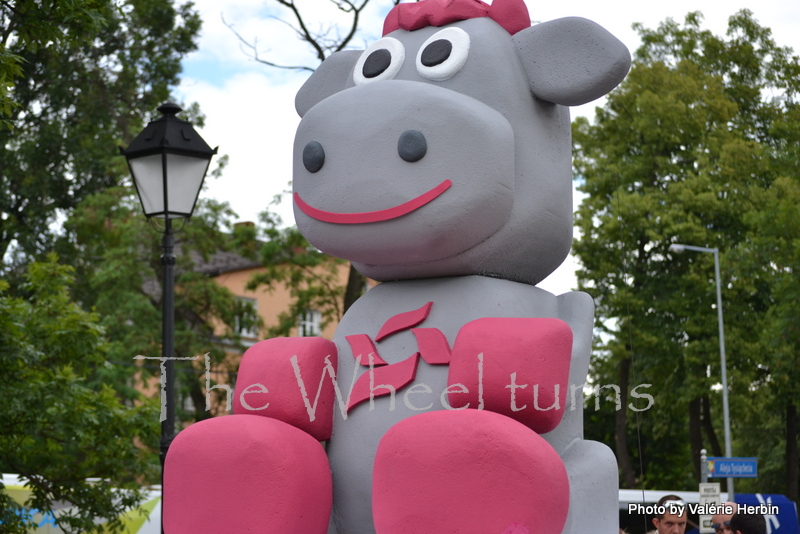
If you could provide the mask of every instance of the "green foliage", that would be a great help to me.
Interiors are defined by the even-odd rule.
[[[148,226],[129,183],[127,166],[115,147],[129,142],[158,105],[169,99],[169,87],[177,84],[181,59],[195,48],[201,20],[190,4],[159,0],[103,0],[47,1],[17,0],[0,4],[0,162],[0,252],[4,257],[2,272],[7,280],[3,303],[8,305],[10,322],[1,335],[23,337],[26,344],[3,343],[19,369],[7,380],[18,389],[6,394],[16,402],[2,408],[4,417],[19,414],[19,424],[29,431],[25,440],[14,425],[0,431],[4,446],[0,469],[22,474],[39,490],[33,506],[46,511],[54,498],[75,503],[75,531],[94,517],[112,517],[135,497],[142,482],[153,482],[158,459],[152,448],[160,433],[158,405],[142,399],[136,387],[160,374],[158,364],[135,366],[134,355],[161,356],[161,234]],[[225,373],[226,348],[239,349],[234,323],[245,311],[232,294],[196,268],[231,243],[224,231],[233,215],[226,205],[209,201],[198,203],[194,217],[176,237],[176,357],[201,356],[198,362],[177,362],[178,400],[193,399],[195,411],[177,410],[182,421],[209,417],[205,409],[203,354],[208,354],[216,371]],[[71,267],[69,278],[55,267],[44,277],[34,260],[53,250]],[[195,104],[183,114],[200,126],[203,118]],[[105,496],[111,485],[125,489],[113,503]],[[49,393],[68,399],[45,404],[37,398]],[[132,457],[134,429],[141,445]],[[32,428],[35,423],[52,427],[46,433]],[[104,480],[87,486],[85,477],[100,477]],[[223,156],[211,176],[218,175],[226,160]],[[223,382],[234,383],[230,374]]]
[[[50,256],[46,263],[34,263],[28,268],[24,290],[30,297],[25,299],[8,296],[6,282],[0,281],[0,364],[5,371],[0,391],[3,401],[0,405],[0,471],[18,473],[26,479],[32,490],[31,500],[25,505],[49,512],[54,501],[68,501],[75,506],[59,518],[59,525],[67,532],[99,532],[102,528],[94,523],[95,518],[107,519],[109,527],[122,527],[117,515],[141,501],[141,481],[156,480],[149,448],[158,434],[158,407],[152,402],[140,402],[134,407],[125,406],[109,385],[95,383],[96,371],[108,366],[106,342],[97,315],[82,310],[68,295],[73,277],[71,268],[58,264],[56,256]],[[18,528],[21,517],[11,513],[6,496],[4,500],[3,528]]]
[[[669,19],[654,30],[637,27],[643,41],[628,77],[611,95],[592,123],[581,117],[574,122],[575,164],[581,190],[587,194],[575,218],[582,235],[574,245],[582,266],[578,273],[580,287],[596,297],[599,352],[591,369],[599,383],[617,383],[621,361],[632,358],[630,384],[651,383],[656,405],[637,417],[643,439],[644,484],[649,487],[689,488],[697,480],[692,470],[701,446],[718,455],[721,439],[720,372],[713,255],[693,252],[678,255],[668,250],[674,243],[720,248],[732,420],[734,424],[734,454],[745,456],[773,455],[768,461],[775,464],[773,447],[755,444],[761,434],[743,425],[753,415],[785,403],[789,392],[778,387],[775,340],[780,316],[790,320],[796,300],[786,298],[798,290],[797,264],[773,252],[780,246],[796,251],[798,240],[784,230],[798,216],[791,192],[797,188],[797,99],[800,86],[800,60],[788,49],[775,44],[768,29],[760,27],[748,10],[731,16],[726,38],[702,29],[700,13],[690,13],[682,26]],[[777,478],[760,478],[761,491],[781,489]],[[628,432],[636,432],[635,422],[628,418]],[[782,351],[798,353],[795,342]]]
[[[123,398],[135,395],[134,385],[140,380],[159,375],[158,361],[148,361],[144,367],[134,367],[133,356],[161,357],[162,297],[161,233],[147,224],[132,188],[112,188],[87,198],[64,225],[67,235],[59,244],[59,249],[71,258],[78,272],[76,293],[84,307],[98,312],[109,340],[108,357],[114,365],[101,372],[103,379],[112,384]],[[233,384],[233,363],[226,355],[226,350],[241,350],[236,326],[245,327],[258,323],[253,310],[244,310],[234,295],[199,268],[208,263],[215,254],[232,249],[233,243],[230,232],[234,215],[227,204],[201,198],[191,219],[176,233],[175,328],[175,356],[184,358],[199,356],[198,362],[176,361],[178,400],[192,398],[195,409],[189,412],[178,411],[181,420],[199,420],[209,417],[202,388],[205,384],[204,354],[208,354],[213,368],[228,375],[224,381]],[[133,380],[133,371],[142,371],[141,377]]]
[[[19,104],[15,100],[12,94],[15,83],[22,75],[25,59],[11,50],[26,49],[35,51],[42,47],[55,46],[59,47],[68,46],[84,36],[96,33],[104,25],[108,7],[105,2],[94,0],[86,0],[78,2],[48,2],[46,6],[32,0],[18,0],[0,3],[0,73],[0,128],[9,127],[8,118]]]
[[[43,274],[37,263],[31,267],[36,283],[26,283],[15,289],[20,298],[8,297],[10,302],[52,320],[9,319],[9,326],[0,324],[6,335],[14,335],[13,325],[24,325],[26,335],[47,349],[47,361],[40,358],[45,350],[12,352],[29,372],[8,378],[25,395],[7,392],[16,402],[5,408],[29,412],[34,421],[39,397],[51,390],[55,398],[73,396],[75,401],[57,403],[47,414],[62,433],[74,428],[80,434],[60,456],[51,456],[47,432],[26,428],[28,435],[42,437],[4,448],[0,469],[22,474],[44,489],[32,506],[47,511],[48,499],[67,499],[74,504],[82,526],[94,515],[105,517],[119,512],[95,494],[99,489],[84,489],[85,477],[107,477],[117,486],[137,491],[143,481],[155,482],[158,463],[154,449],[159,434],[159,402],[147,401],[137,417],[139,442],[150,446],[140,451],[141,462],[156,470],[142,471],[121,448],[134,442],[129,430],[90,403],[134,405],[144,401],[137,387],[160,374],[158,362],[135,366],[134,355],[161,357],[161,233],[148,225],[132,188],[118,186],[87,197],[70,215],[56,247],[72,265],[68,283],[57,269]],[[201,199],[192,218],[176,236],[175,356],[183,357],[199,356],[199,362],[176,361],[178,416],[181,421],[204,419],[212,415],[206,411],[204,355],[208,354],[214,374],[210,383],[233,383],[233,369],[225,351],[241,349],[234,325],[242,315],[241,303],[230,292],[198,269],[217,253],[231,248],[230,221],[234,215],[226,204]],[[130,471],[114,472],[102,453],[105,449]],[[56,373],[46,382],[33,372]],[[186,399],[192,399],[195,410],[182,410]],[[120,436],[112,445],[100,443],[109,436]],[[77,461],[87,466],[79,471],[68,469]],[[226,392],[216,389],[213,395],[223,399]],[[49,457],[57,461],[58,468],[45,463]],[[112,482],[103,482],[99,487],[107,490]],[[68,289],[77,301],[71,303]],[[132,497],[119,502],[129,505]],[[248,321],[255,321],[251,309]],[[52,296],[46,301],[39,294]]]
[[[9,126],[5,117],[10,116],[14,108],[14,103],[10,97],[9,93],[14,84],[14,80],[22,74],[22,70],[20,65],[22,58],[19,56],[10,52],[3,46],[0,50],[0,128],[4,128]]]
[[[288,336],[293,328],[297,327],[298,319],[304,312],[311,310],[319,311],[322,315],[322,327],[333,321],[339,321],[344,313],[344,304],[345,285],[341,279],[343,268],[348,262],[327,255],[317,250],[308,243],[296,227],[281,228],[281,221],[277,216],[267,211],[262,213],[263,232],[266,238],[261,245],[258,253],[264,270],[253,275],[247,287],[252,290],[263,286],[273,291],[277,284],[281,284],[288,289],[293,300],[289,309],[280,313],[278,325],[270,326],[266,332],[268,337],[281,336]],[[240,233],[240,250],[252,249],[255,235],[246,236]]]
[[[169,97],[169,86],[177,84],[181,58],[194,49],[201,21],[189,4],[177,6],[162,0],[108,0],[48,1],[19,0],[0,3],[1,38],[0,51],[0,109],[5,126],[0,125],[0,249],[6,272],[15,256],[19,266],[52,248],[57,218],[63,219],[75,206],[97,191],[125,183],[128,174],[114,150],[122,142],[129,142],[142,125],[142,119]]]
[[[794,453],[799,436],[788,436],[784,429],[791,428],[789,418],[796,417],[800,388],[800,290],[800,181],[795,168],[786,167],[768,191],[763,191],[756,200],[763,206],[762,210],[748,213],[746,218],[753,228],[748,240],[739,246],[734,255],[741,276],[747,279],[759,279],[770,296],[770,305],[759,322],[760,332],[757,338],[761,349],[754,357],[755,368],[749,376],[749,389],[758,396],[757,409],[745,414],[741,423],[741,441],[746,450],[757,451],[759,459],[759,482],[767,480],[778,488],[786,481],[785,492],[798,499],[798,479],[788,479],[792,472],[786,468],[791,461],[797,466],[798,457],[788,458],[787,441],[794,439]],[[743,489],[757,487],[753,481],[747,481],[740,485]],[[772,433],[772,440],[763,440],[764,431]],[[795,150],[800,139],[795,136]]]

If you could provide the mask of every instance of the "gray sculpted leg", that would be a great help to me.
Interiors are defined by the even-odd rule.
[[[618,470],[615,455],[606,445],[592,441],[581,440],[576,442],[562,456],[566,466],[570,484],[570,509],[563,534],[584,534],[588,532],[615,534],[619,529],[618,490]]]

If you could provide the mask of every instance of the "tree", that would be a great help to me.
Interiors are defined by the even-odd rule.
[[[776,193],[776,164],[785,154],[790,138],[777,129],[797,103],[800,62],[789,49],[775,45],[768,29],[760,27],[748,10],[731,16],[726,39],[701,28],[701,14],[690,12],[682,26],[669,19],[653,31],[637,25],[642,41],[629,76],[597,111],[594,125],[579,117],[573,125],[576,171],[586,196],[575,218],[581,233],[574,249],[583,267],[578,271],[579,286],[595,296],[601,348],[591,368],[598,383],[652,383],[656,406],[636,416],[645,437],[641,457],[644,481],[638,479],[626,446],[635,444],[626,411],[617,412],[616,450],[626,486],[639,481],[649,486],[689,487],[697,481],[700,447],[720,455],[719,354],[715,307],[713,261],[709,254],[672,254],[668,247],[675,242],[720,248],[722,256],[726,339],[733,422],[738,424],[763,407],[774,387],[752,388],[773,371],[763,368],[771,358],[762,333],[766,319],[782,298],[768,275],[753,269],[744,277],[738,257],[744,255],[763,268],[765,262],[745,250],[760,230],[754,222],[770,208],[763,196]],[[735,451],[741,455],[756,455],[744,438],[736,438]],[[774,480],[758,479],[761,484],[774,487]]]
[[[12,0],[0,2],[0,86],[0,116],[4,121],[0,128],[0,250],[5,272],[52,248],[58,225],[72,209],[91,194],[127,181],[127,173],[119,173],[114,148],[140,130],[143,118],[167,99],[170,85],[177,84],[181,58],[194,49],[201,21],[189,3],[177,6],[170,2],[151,0],[80,0],[76,2]]]
[[[20,369],[9,379],[17,389],[2,393],[19,400],[2,413],[13,423],[0,431],[3,446],[0,469],[23,474],[35,489],[33,506],[46,511],[55,498],[75,504],[75,514],[60,521],[69,528],[90,530],[94,517],[111,517],[138,500],[140,483],[156,480],[143,466],[158,466],[157,457],[150,447],[158,437],[158,407],[142,399],[134,384],[159,374],[159,365],[135,367],[134,355],[161,356],[159,234],[146,226],[117,146],[128,142],[141,129],[142,119],[168,98],[170,86],[177,82],[182,56],[194,49],[201,21],[190,5],[152,0],[89,0],[73,2],[20,2],[0,2],[4,34],[0,54],[0,82],[6,83],[2,103],[8,114],[0,132],[0,250],[4,255],[4,324],[6,358]],[[179,235],[176,311],[176,355],[201,357],[178,368],[179,398],[192,398],[195,408],[188,414],[179,409],[181,419],[207,418],[203,356],[208,354],[213,369],[228,375],[219,382],[234,382],[224,365],[226,343],[236,349],[235,323],[247,327],[255,322],[254,313],[195,267],[232,243],[223,231],[233,214],[226,205],[208,201],[199,203],[193,219]],[[74,265],[74,277],[50,260],[46,277],[34,259],[55,248],[64,262]],[[3,529],[10,528],[9,500],[2,491]],[[109,499],[111,484],[124,490],[113,503]],[[203,121],[195,105],[189,110],[197,124]],[[111,479],[92,485],[84,479],[97,476]],[[50,411],[36,420],[36,405]],[[34,331],[35,324],[48,321],[49,327]],[[58,359],[44,357],[57,348]],[[146,448],[134,447],[135,435]],[[53,306],[44,297],[58,295]],[[45,284],[40,296],[36,284]]]
[[[59,526],[66,532],[100,532],[104,526],[95,524],[95,519],[107,520],[106,527],[119,529],[122,524],[117,516],[142,501],[141,480],[154,480],[151,448],[158,433],[157,405],[140,398],[138,406],[128,408],[108,385],[96,385],[96,370],[108,366],[106,341],[98,317],[81,309],[69,296],[73,273],[71,268],[58,264],[56,256],[50,256],[46,262],[30,264],[23,289],[28,299],[9,296],[7,282],[0,280],[0,363],[5,373],[0,389],[3,401],[0,405],[0,471],[18,473],[26,479],[33,494],[28,506],[47,512],[53,510],[54,501],[69,502],[74,506],[58,516]],[[0,514],[4,532],[26,532],[26,516],[15,512],[0,483]]]
[[[158,362],[134,367],[134,356],[161,357],[161,322],[162,276],[160,234],[148,225],[135,194],[130,187],[118,187],[90,196],[73,213],[65,225],[66,237],[58,244],[77,269],[77,293],[84,308],[96,310],[109,338],[109,359],[114,365],[102,372],[104,380],[114,385],[121,397],[138,394],[130,385],[133,374],[141,373],[140,381],[161,374]],[[256,312],[242,303],[228,290],[220,285],[201,268],[217,253],[233,250],[232,220],[235,215],[226,204],[201,198],[192,217],[176,235],[175,330],[175,356],[183,358],[199,357],[197,361],[175,361],[179,406],[192,405],[192,410],[177,410],[180,421],[201,420],[212,416],[206,409],[205,382],[205,355],[213,371],[212,383],[234,384],[235,361],[229,358],[228,351],[241,351],[239,331],[260,325]],[[221,400],[226,393],[218,388],[213,395]]]
[[[25,60],[18,52],[25,49],[35,51],[41,47],[47,47],[52,43],[57,46],[68,46],[72,42],[79,40],[86,34],[92,35],[100,29],[107,14],[106,7],[100,2],[91,1],[77,2],[52,2],[46,7],[30,0],[0,2],[0,60],[0,122],[2,126],[8,126],[7,118],[18,105],[11,93],[15,83],[22,75]]]
[[[87,318],[102,350],[99,357],[89,352],[93,346],[83,331],[57,341],[65,344],[81,339],[62,351],[63,365],[81,369],[80,373],[59,375],[61,389],[81,387],[81,397],[62,408],[73,410],[72,419],[92,416],[96,409],[83,397],[94,396],[119,405],[117,412],[144,402],[149,408],[136,419],[140,424],[145,417],[148,424],[137,436],[149,446],[139,452],[151,470],[144,473],[131,463],[130,478],[120,479],[127,488],[139,488],[142,482],[157,482],[158,458],[154,450],[159,433],[157,393],[148,401],[141,395],[142,387],[161,375],[158,363],[135,365],[135,355],[161,357],[161,275],[159,233],[148,225],[131,187],[117,187],[87,197],[65,223],[65,234],[56,245],[75,267],[58,267],[69,275],[61,288],[63,300],[70,291],[78,301],[69,303],[74,316]],[[236,297],[200,269],[215,254],[233,247],[229,226],[234,215],[226,204],[200,199],[193,217],[177,235],[175,356],[184,358],[197,357],[196,361],[176,361],[178,422],[201,420],[213,416],[206,408],[206,356],[210,370],[209,383],[234,385],[235,363],[227,352],[241,350],[238,330],[260,325],[254,309],[244,306]],[[24,474],[45,489],[59,484],[67,488],[81,487],[86,477],[101,476],[86,470],[64,471],[70,465],[69,454],[95,457],[97,450],[85,446],[82,454],[71,448],[58,457],[41,453],[50,445],[41,441],[30,442],[30,455],[39,454],[36,463],[25,464],[25,451],[15,446],[0,447],[0,470]],[[61,391],[35,373],[54,366],[52,361],[35,360],[29,373],[9,376],[18,389],[53,390],[53,399],[43,401],[0,389],[0,393],[21,399],[14,407],[31,412],[29,418],[37,420],[32,406],[47,406],[46,402],[56,402]],[[51,318],[62,318],[68,327],[75,322],[64,310],[42,304],[31,284],[18,288],[23,297],[11,301]],[[47,496],[70,501],[79,509],[83,523],[98,509],[87,507],[86,500],[73,500],[66,489],[51,494],[42,490],[41,497],[32,506],[47,511]],[[100,441],[108,436],[94,427],[70,425],[71,418],[63,426],[64,440],[71,439],[70,430],[83,433],[85,441]],[[108,424],[108,431],[122,442],[134,444],[130,433]],[[211,406],[227,400],[225,390],[216,389],[212,391]],[[7,320],[9,324],[33,325],[34,320],[16,315]],[[23,337],[37,336],[46,347],[49,341],[33,329]],[[26,428],[33,435],[46,434],[29,424]],[[61,332],[67,328],[59,323],[49,328]],[[11,359],[19,351],[8,343]],[[120,507],[103,513],[119,513]],[[54,410],[53,417],[62,415]]]
[[[266,332],[267,337],[289,336],[292,329],[297,326],[298,318],[309,310],[318,310],[322,316],[322,328],[333,321],[338,322],[343,316],[348,299],[344,292],[340,274],[342,266],[348,263],[344,260],[331,257],[317,250],[308,243],[295,226],[282,229],[280,219],[268,211],[261,214],[265,239],[261,245],[257,255],[265,269],[253,275],[248,284],[248,289],[253,290],[263,286],[272,291],[278,283],[287,287],[293,300],[288,310],[280,311],[278,324],[270,326]],[[363,277],[358,275],[362,287],[358,287],[358,294],[348,302],[354,302],[363,289]],[[351,267],[349,271],[352,278],[354,271]],[[252,233],[250,239],[256,236]]]
[[[748,428],[765,428],[764,420],[771,423],[769,430],[778,435],[783,431],[783,439],[772,444],[775,450],[768,454],[760,452],[768,445],[756,438],[757,432],[743,432],[743,438],[751,449],[759,451],[759,457],[768,457],[771,461],[760,468],[760,476],[769,476],[777,487],[782,478],[785,484],[785,494],[794,500],[800,499],[798,464],[798,407],[800,371],[800,330],[797,319],[800,315],[800,284],[797,277],[800,272],[800,177],[797,172],[800,141],[800,108],[794,104],[772,127],[772,134],[781,142],[775,165],[777,177],[769,189],[762,192],[756,200],[761,209],[745,214],[750,230],[746,240],[737,249],[736,258],[741,278],[763,280],[769,291],[771,304],[759,325],[761,334],[759,340],[765,348],[760,364],[761,375],[751,385],[766,396],[764,408],[772,413],[772,417],[764,418],[764,412],[751,414],[746,423]],[[783,455],[785,462],[777,461]]]
[[[268,270],[254,278],[249,289],[265,286],[271,288],[280,283],[287,287],[295,299],[289,311],[281,314],[279,324],[269,330],[268,335],[288,335],[302,311],[312,309],[319,310],[326,322],[340,319],[347,310],[363,293],[367,280],[350,265],[347,282],[343,287],[339,285],[337,272],[343,262],[321,253],[312,247],[294,227],[281,230],[281,220],[268,210],[260,214],[264,224],[261,237],[267,242],[260,252],[261,261]],[[287,17],[276,19],[292,29],[298,39],[308,44],[313,57],[312,63],[318,65],[333,53],[348,49],[359,32],[361,16],[371,1],[330,0],[344,21],[340,24],[320,24],[317,30],[307,12],[303,13],[295,0],[274,0],[283,7]],[[287,65],[279,59],[265,59],[259,51],[259,39],[250,39],[237,32],[232,24],[225,23],[240,41],[246,53],[262,64],[275,68],[314,72],[317,66],[301,65]],[[387,7],[398,4],[399,0],[386,1]]]

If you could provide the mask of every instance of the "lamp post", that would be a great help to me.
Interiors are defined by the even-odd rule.
[[[668,249],[673,252],[681,253],[686,250],[709,253],[713,253],[715,265],[716,291],[717,300],[718,322],[720,354],[723,404],[723,412],[725,451],[726,457],[732,457],[728,392],[725,346],[723,315],[722,305],[720,271],[719,256],[719,249],[693,246],[681,244],[672,244]],[[733,501],[734,495],[734,483],[733,478],[727,478],[728,496],[728,501]]]
[[[162,116],[148,124],[126,149],[120,147],[120,153],[126,157],[136,190],[147,218],[152,223],[159,219],[163,220],[162,256],[161,261],[163,268],[162,309],[162,358],[163,372],[162,403],[166,408],[166,415],[161,418],[160,458],[162,471],[162,518],[163,514],[163,474],[165,458],[175,433],[174,370],[174,233],[173,222],[177,219],[185,220],[191,217],[210,162],[217,149],[211,149],[189,123],[175,117],[182,109],[169,101],[158,108]]]

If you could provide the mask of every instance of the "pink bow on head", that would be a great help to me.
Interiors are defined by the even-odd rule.
[[[419,2],[403,3],[396,5],[388,14],[384,23],[383,36],[398,29],[411,31],[430,26],[436,27],[471,18],[489,17],[496,22],[512,35],[530,26],[530,19],[527,7],[523,0],[496,0],[490,5],[478,0],[424,0]]]

